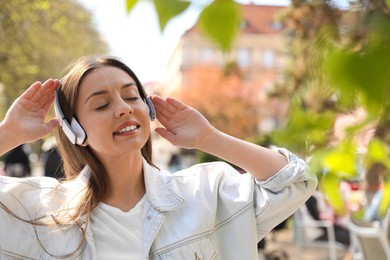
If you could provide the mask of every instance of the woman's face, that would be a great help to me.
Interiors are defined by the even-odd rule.
[[[135,81],[124,71],[118,68],[110,66],[106,66],[91,72],[86,76],[80,86],[79,93],[76,104],[76,114],[82,126],[87,134],[87,144],[97,154],[100,159],[128,155],[128,153],[141,152],[141,148],[145,145],[150,134],[150,123],[147,105],[143,101],[138,91]]]

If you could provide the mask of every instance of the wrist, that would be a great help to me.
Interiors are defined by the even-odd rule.
[[[208,132],[196,148],[207,153],[210,152],[211,148],[217,145],[219,137],[222,135],[222,132],[215,128],[216,127],[211,127]]]
[[[14,137],[18,136],[14,129],[13,129],[6,124],[4,122],[0,122],[0,155],[4,154],[5,153],[19,145],[20,143],[17,142],[17,141]]]

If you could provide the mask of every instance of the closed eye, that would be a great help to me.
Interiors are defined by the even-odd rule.
[[[123,100],[130,101],[137,101],[138,99],[138,97],[128,97],[130,98],[126,98]]]
[[[95,109],[95,110],[100,111],[101,111],[108,107],[109,104],[108,103],[103,105],[102,105],[96,108]]]

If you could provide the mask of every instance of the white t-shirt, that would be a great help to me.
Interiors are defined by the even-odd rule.
[[[98,260],[102,260],[113,259],[117,260],[126,259],[142,259],[142,237],[143,215],[143,206],[146,199],[146,195],[129,211],[127,212],[100,202],[99,206],[91,213],[91,226]]]

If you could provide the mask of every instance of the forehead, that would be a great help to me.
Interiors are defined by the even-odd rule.
[[[117,88],[122,86],[128,83],[135,83],[134,79],[126,72],[119,68],[110,66],[106,66],[104,67],[98,68],[88,73],[83,80],[80,86],[79,93],[80,95],[89,93],[97,90],[101,90],[111,88]]]

